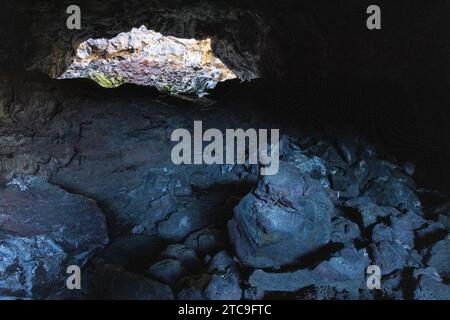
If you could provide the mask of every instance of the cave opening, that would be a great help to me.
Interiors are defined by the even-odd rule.
[[[210,38],[200,39],[202,40],[179,38],[172,36],[165,36],[143,25],[128,32],[123,32],[110,39],[101,38],[97,39],[91,38],[81,43],[76,50],[76,54],[72,63],[57,79],[86,78],[93,80],[103,87],[108,88],[115,88],[125,83],[130,83],[142,86],[154,86],[158,91],[174,95],[196,95],[200,97],[207,95],[209,90],[214,89],[219,82],[236,79],[237,75],[224,64],[213,52]]]

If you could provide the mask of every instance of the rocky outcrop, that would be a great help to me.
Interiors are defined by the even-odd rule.
[[[125,3],[118,1],[113,1],[106,4],[92,2],[88,4],[82,5],[82,30],[70,30],[66,28],[66,20],[69,15],[64,14],[68,6],[74,3],[66,1],[55,3],[42,3],[40,9],[42,14],[31,21],[26,21],[30,26],[31,38],[40,40],[33,43],[33,56],[27,59],[28,67],[48,74],[54,78],[59,77],[73,62],[76,56],[76,50],[80,44],[89,39],[112,38],[135,27],[143,25],[150,29],[160,32],[165,36],[173,36],[179,38],[211,39],[212,50],[217,57],[241,79],[251,80],[268,73],[278,73],[280,60],[275,54],[279,50],[267,41],[274,36],[267,19],[261,12],[255,12],[239,4],[231,4],[230,2],[214,3],[203,1],[188,4],[179,0],[167,2],[158,1],[134,2]],[[116,15],[112,24],[110,13],[118,9],[121,15]],[[25,6],[16,10],[23,10],[27,15],[30,8]],[[270,61],[271,66],[265,63],[266,58]],[[245,20],[245,28],[240,22]]]
[[[219,0],[215,1],[87,1],[82,3],[82,31],[67,30],[65,9],[72,2],[17,1],[5,4],[0,27],[0,216],[0,288],[1,298],[64,298],[69,294],[62,289],[67,263],[83,263],[82,298],[101,299],[260,299],[269,298],[322,299],[448,299],[449,196],[423,187],[448,189],[448,119],[446,111],[447,45],[444,20],[434,14],[447,8],[448,4],[424,6],[423,10],[403,10],[381,34],[366,31],[360,1],[332,2],[302,1],[299,9],[288,2]],[[234,81],[218,86],[208,106],[176,100],[147,88],[125,85],[110,91],[83,80],[53,81],[73,63],[78,45],[89,39],[109,39],[140,25],[177,38],[211,39],[212,52],[241,79],[262,78],[245,84]],[[192,129],[192,121],[202,119],[208,128],[279,128],[283,137],[280,143],[281,171],[278,176],[257,178],[257,165],[175,166],[170,159],[170,134],[176,128]],[[369,291],[364,280],[367,264],[380,265],[382,290]],[[91,258],[107,238],[103,213],[112,242]],[[38,186],[19,179],[21,175],[40,178]],[[413,20],[423,24],[420,28],[410,28]],[[402,7],[392,2],[384,6]]]
[[[80,196],[71,194],[38,178],[28,177],[17,178],[11,181],[10,185],[0,189],[0,297],[33,298],[37,299],[47,298],[58,293],[64,296],[65,288],[66,271],[70,265],[83,266],[94,253],[106,245],[108,239],[104,215],[94,201]]]
[[[364,271],[369,265],[370,261],[368,255],[364,250],[358,251],[354,249],[343,249],[328,261],[324,261],[312,270],[304,269],[286,273],[269,273],[261,270],[257,270],[250,276],[249,281],[250,285],[266,291],[271,291],[294,292],[310,286],[321,287],[332,287],[339,291],[345,290],[355,298],[359,297],[358,289],[363,287],[365,282]]]
[[[281,163],[279,174],[272,176],[261,176],[255,191],[245,197],[235,209],[235,215],[229,223],[229,231],[231,240],[238,256],[243,263],[252,267],[260,268],[277,267],[292,263],[309,253],[327,244],[330,240],[331,218],[334,208],[330,196],[320,183],[287,163]]]
[[[129,33],[122,33],[111,39],[90,39],[80,44],[74,61],[59,78],[63,79],[74,78],[89,78],[97,82],[102,86],[108,88],[113,88],[125,83],[131,83],[139,85],[156,87],[159,91],[174,94],[196,94],[201,97],[220,82],[236,78],[235,74],[228,69],[212,52],[210,39],[199,40],[168,37],[142,26],[138,28],[133,28]]]

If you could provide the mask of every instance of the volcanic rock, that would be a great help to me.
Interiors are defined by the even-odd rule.
[[[278,175],[261,177],[255,190],[243,198],[239,204],[234,210],[234,217],[229,223],[229,229],[230,237],[239,258],[244,264],[257,268],[277,267],[294,262],[302,256],[328,243],[330,239],[331,229],[331,215],[334,209],[333,203],[324,187],[317,181],[288,163],[281,162]]]

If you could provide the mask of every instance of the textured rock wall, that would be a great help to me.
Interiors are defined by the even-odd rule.
[[[172,37],[166,37],[159,33],[142,26],[133,29],[129,32],[124,32],[111,39],[90,39],[83,43],[77,48],[75,60],[58,79],[81,78],[88,78],[94,80],[102,86],[108,88],[114,88],[126,83],[132,83],[143,86],[154,86],[161,92],[173,94],[196,94],[200,97],[206,95],[208,90],[215,88],[218,82],[235,79],[236,75],[231,71],[213,54],[210,39],[184,39]]]

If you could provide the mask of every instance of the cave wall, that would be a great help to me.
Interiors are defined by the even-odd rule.
[[[8,2],[2,14],[0,61],[3,82],[0,111],[5,115],[13,98],[21,94],[13,82],[22,83],[24,78],[29,78],[29,72],[38,72],[54,78],[62,72],[72,60],[76,46],[89,37],[109,37],[143,24],[165,34],[180,37],[212,37],[215,54],[243,79],[261,78],[264,84],[257,95],[263,97],[257,101],[270,108],[270,102],[296,118],[309,117],[316,112],[321,122],[355,126],[379,140],[386,151],[404,158],[416,158],[418,162],[431,168],[433,172],[424,174],[424,179],[439,181],[443,173],[448,174],[450,130],[447,124],[450,119],[448,105],[450,101],[449,86],[449,22],[442,13],[450,10],[448,1],[413,4],[408,1],[377,1],[382,9],[383,30],[370,31],[365,28],[365,10],[371,2],[367,1],[248,1],[110,1],[85,0],[76,2],[82,9],[82,30],[70,31],[65,26],[67,16],[65,10],[71,1],[23,1]]]

